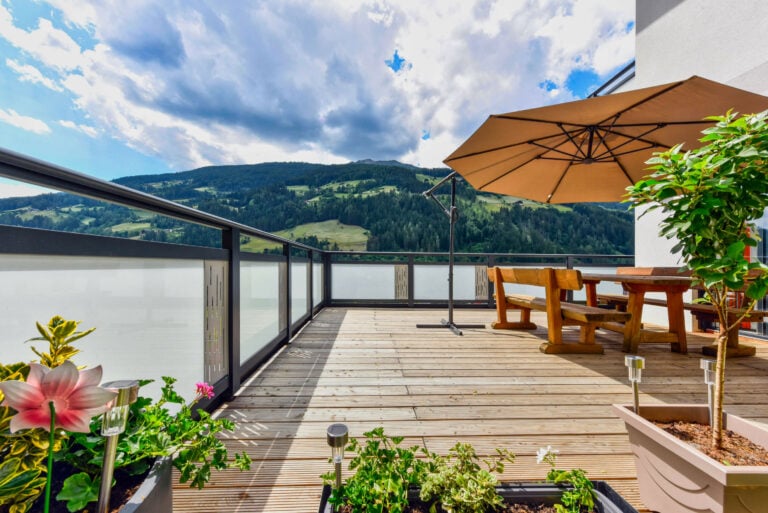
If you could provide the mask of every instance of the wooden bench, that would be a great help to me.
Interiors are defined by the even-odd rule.
[[[616,269],[617,274],[637,275],[690,276],[690,271],[674,267],[620,267]],[[718,322],[717,314],[715,308],[712,304],[696,302],[685,302],[682,306],[695,317],[698,324],[702,326],[707,323]],[[727,356],[753,356],[756,352],[755,347],[751,346],[739,345],[739,330],[733,330],[728,333],[727,348]],[[747,309],[735,307],[730,309],[728,324],[732,324],[742,317],[744,322],[759,322],[768,316],[768,311],[754,310],[745,315]],[[622,311],[626,309],[629,296],[616,294],[596,294],[599,304],[609,306]],[[645,304],[663,307],[667,307],[666,299],[659,298],[647,298],[643,299]],[[702,348],[702,352],[709,356],[716,356],[716,346],[707,346]]]
[[[565,293],[569,290],[580,290],[583,285],[580,271],[576,270],[546,268],[542,269],[526,268],[505,268],[495,267],[489,270],[489,278],[494,284],[498,320],[491,326],[496,329],[536,329],[536,325],[530,321],[531,310],[545,311],[547,315],[548,341],[540,346],[541,351],[548,354],[565,353],[603,353],[603,347],[595,342],[595,330],[598,324],[606,322],[627,322],[631,317],[630,313],[565,302]],[[505,294],[504,282],[544,287],[545,298],[515,294]],[[564,325],[580,325],[579,344],[564,344],[562,330]],[[507,309],[520,310],[520,320],[513,322],[507,320]]]

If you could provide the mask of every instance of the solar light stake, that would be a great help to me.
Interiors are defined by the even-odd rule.
[[[327,443],[332,449],[332,459],[335,467],[336,489],[341,488],[341,477],[342,471],[341,466],[344,454],[344,449],[348,440],[348,429],[346,425],[338,423],[329,426],[327,430]]]
[[[628,377],[633,387],[634,412],[639,415],[639,389],[638,385],[641,381],[642,368],[643,370],[646,358],[639,356],[625,356],[625,365],[628,369]]]
[[[102,387],[113,391],[118,394],[112,401],[110,406],[103,415],[101,435],[105,437],[106,441],[101,480],[98,508],[98,513],[108,513],[117,446],[119,435],[125,431],[130,404],[134,403],[137,399],[139,387],[138,381],[132,380],[121,380],[103,384]]]
[[[704,370],[704,380],[708,390],[709,421],[710,426],[713,426],[714,404],[714,392],[715,378],[716,360],[710,359],[700,359],[700,368]]]

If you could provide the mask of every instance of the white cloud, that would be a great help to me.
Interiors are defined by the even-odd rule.
[[[0,108],[0,121],[16,127],[26,131],[32,132],[36,134],[47,134],[51,132],[50,128],[44,121],[31,117],[21,115],[12,109],[5,110]]]
[[[83,28],[89,28],[95,23],[98,18],[97,13],[97,4],[90,0],[47,0],[47,3],[61,12],[68,25]]]
[[[626,29],[634,15],[634,1],[567,0],[414,2],[410,0],[284,0],[280,2],[217,2],[213,0],[119,1],[47,0],[50,5],[61,12],[66,26],[60,27],[42,18],[31,31],[16,27],[9,12],[0,2],[0,35],[39,64],[40,76],[54,74],[89,121],[89,125],[61,125],[89,134],[104,133],[145,154],[158,157],[177,170],[207,164],[294,160],[333,162],[365,158],[394,159],[435,167],[490,114],[573,99],[563,82],[577,68],[604,75],[631,58],[634,38]],[[396,74],[384,64],[395,51],[411,65]],[[549,79],[556,87],[546,92],[538,84]],[[420,139],[423,129],[431,132],[428,141]],[[84,34],[93,39],[79,46]]]
[[[11,12],[0,4],[0,36],[30,56],[46,66],[58,71],[73,70],[77,68],[80,60],[80,47],[76,42],[66,31],[55,28],[50,20],[42,18],[38,20],[37,28],[29,31],[19,28],[14,25]]]
[[[24,184],[4,179],[0,179],[0,198],[19,197],[25,197],[38,195],[52,192],[54,191],[33,185]]]
[[[561,85],[573,69],[594,69],[598,74],[605,73],[632,58],[634,51],[634,30],[628,36],[626,28],[630,22],[634,22],[634,1],[606,2],[602,0],[580,0],[573,2],[559,2],[542,0],[541,4],[551,7],[553,15],[534,33],[546,41],[548,47],[547,58],[547,78]],[[609,46],[611,51],[600,51]]]
[[[55,91],[61,91],[64,90],[52,80],[46,77],[36,68],[34,66],[21,64],[13,59],[6,59],[6,65],[12,70],[19,75],[21,81],[24,82],[37,83]]]
[[[92,138],[98,137],[99,133],[98,129],[94,128],[94,127],[82,124],[77,124],[71,121],[67,120],[59,120],[59,124],[64,127],[73,130],[80,132]]]

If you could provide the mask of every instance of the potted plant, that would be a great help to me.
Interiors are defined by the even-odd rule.
[[[649,210],[660,209],[665,216],[661,222],[660,235],[678,241],[674,247],[691,273],[694,285],[704,289],[706,300],[714,306],[721,329],[716,339],[715,385],[712,411],[706,406],[684,405],[640,407],[641,416],[624,406],[617,406],[616,411],[625,420],[636,457],[641,498],[649,508],[664,511],[762,511],[768,497],[768,467],[734,466],[732,461],[715,461],[660,429],[652,421],[663,422],[677,420],[698,423],[711,431],[709,446],[713,450],[723,449],[724,427],[768,448],[768,432],[742,419],[723,413],[723,405],[728,332],[738,329],[741,321],[768,290],[768,267],[745,256],[745,248],[756,246],[759,239],[754,221],[763,216],[768,204],[768,111],[739,117],[734,112],[711,118],[716,124],[704,130],[703,147],[683,153],[681,144],[648,160],[653,173],[628,189],[628,199],[634,207],[647,206]],[[741,316],[733,316],[728,297],[735,291],[743,291],[748,302]]]
[[[450,449],[448,457],[436,455],[419,446],[401,447],[402,437],[387,437],[382,427],[364,433],[366,440],[363,445],[353,438],[346,448],[355,453],[348,466],[355,473],[339,487],[331,488],[337,477],[333,472],[322,475],[325,484],[318,513],[330,513],[337,511],[344,513],[403,513],[413,511],[436,513],[488,513],[496,511],[516,511],[510,507],[519,504],[534,506],[548,506],[557,513],[637,513],[631,506],[604,482],[591,482],[580,469],[560,470],[555,468],[557,451],[549,447],[537,451],[537,462],[550,464],[546,483],[500,483],[496,474],[503,472],[505,463],[513,463],[515,456],[507,450],[497,449],[495,457],[481,461],[471,444],[459,443]]]
[[[40,508],[45,511],[80,511],[98,500],[105,448],[105,438],[100,436],[101,414],[115,394],[98,386],[102,368],[79,370],[70,359],[80,351],[71,344],[94,331],[76,331],[79,323],[54,316],[46,326],[37,324],[41,337],[34,339],[48,342],[48,352],[33,349],[40,362],[0,365],[0,506],[11,513],[22,513]],[[226,448],[216,435],[224,430],[234,430],[234,423],[226,419],[213,419],[206,411],[193,408],[199,399],[213,396],[213,388],[205,383],[197,383],[195,400],[188,404],[174,389],[175,378],[163,377],[164,383],[159,401],[140,397],[131,405],[126,428],[117,441],[115,475],[117,483],[112,489],[112,507],[121,505],[117,493],[131,483],[145,481],[121,511],[127,513],[166,512],[172,508],[171,483],[171,466],[180,471],[180,481],[201,489],[209,479],[211,469],[250,468],[250,458],[244,453],[229,459]],[[84,382],[92,387],[84,391],[80,390]],[[142,380],[138,384],[143,387],[152,380]],[[53,477],[62,481],[53,486]],[[51,413],[43,414],[50,405]]]

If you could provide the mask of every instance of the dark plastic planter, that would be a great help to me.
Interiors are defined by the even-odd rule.
[[[503,496],[508,503],[527,503],[552,505],[558,502],[564,488],[550,484],[528,483],[520,483],[518,484],[507,484],[497,487],[499,494]],[[593,481],[597,495],[595,513],[638,513],[636,509],[633,507],[604,481]],[[326,504],[331,492],[330,485],[324,485],[318,513],[332,513],[331,504]],[[418,498],[418,489],[411,489],[408,494]]]
[[[172,462],[171,458],[161,458],[156,461],[146,478],[130,500],[120,508],[119,513],[168,513],[172,511],[172,485],[171,481],[172,469]]]

